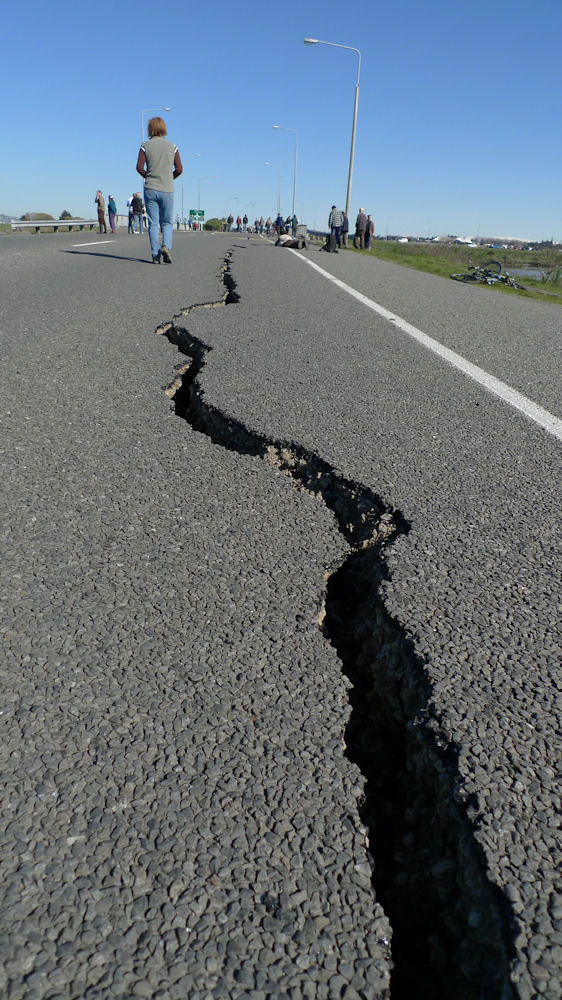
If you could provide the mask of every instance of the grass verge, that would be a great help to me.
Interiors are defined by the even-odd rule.
[[[393,241],[375,240],[368,251],[357,250],[351,245],[346,249],[353,253],[366,254],[407,267],[448,278],[451,273],[467,271],[469,265],[482,264],[492,259],[500,262],[504,271],[512,272],[519,269],[536,268],[552,275],[551,280],[547,281],[525,277],[520,279],[526,287],[525,291],[512,289],[501,284],[491,286],[475,284],[473,288],[498,291],[508,294],[548,301],[562,306],[562,254],[557,251],[524,251],[497,249],[486,247],[467,247],[460,245],[414,243],[400,244]]]

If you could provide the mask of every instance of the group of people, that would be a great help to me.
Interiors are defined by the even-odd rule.
[[[135,221],[141,235],[145,210],[148,217],[148,231],[153,264],[171,263],[173,224],[174,181],[184,172],[178,148],[167,139],[167,126],[161,117],[150,118],[147,126],[149,139],[141,144],[137,159],[136,169],[144,182],[144,203],[140,192],[134,193],[128,201],[129,217],[129,233],[135,233]],[[280,212],[273,223],[271,217],[264,221],[263,216],[254,221],[253,231],[269,235],[273,230],[277,234],[278,242],[287,243],[282,237],[290,236],[293,240],[297,237],[298,220],[295,214],[284,219]],[[369,249],[374,232],[374,224],[371,216],[360,207],[355,223],[354,248]],[[349,230],[349,220],[345,212],[333,205],[329,216],[328,225],[338,247],[347,245]],[[95,199],[98,211],[99,233],[108,232],[105,220],[105,199],[99,189]],[[115,201],[111,195],[108,202],[108,214],[111,231],[115,233],[115,220],[117,212]],[[236,219],[236,231],[249,231],[248,217],[246,213],[242,218],[238,215]],[[234,217],[230,213],[227,222],[229,232],[234,228]]]
[[[136,192],[127,200],[128,218],[128,234],[135,234],[137,233],[142,234],[143,230],[143,218],[146,224],[146,211],[140,192]],[[95,202],[97,209],[99,229],[99,234],[104,234],[108,232],[105,218],[105,198],[99,189],[96,193]],[[107,206],[107,211],[109,220],[110,230],[114,235],[116,229],[116,225],[117,209],[115,200],[113,196],[109,195]]]
[[[238,215],[235,220],[231,212],[227,219],[226,227],[227,231],[246,232],[250,232],[269,235],[275,233],[278,235],[290,233],[296,237],[298,222],[297,215],[288,215],[286,219],[279,213],[274,222],[270,216],[265,220],[263,216],[255,219],[253,225],[250,225],[246,213],[243,218]]]
[[[136,192],[127,200],[128,218],[128,234],[133,235],[137,234],[142,235],[143,231],[143,223],[147,224],[146,209],[142,197],[141,192]]]
[[[370,214],[366,214],[361,206],[358,213],[355,224],[355,233],[353,239],[354,248],[369,249],[374,233],[374,223]],[[347,246],[349,231],[349,219],[345,212],[333,205],[330,212],[328,223],[331,235],[335,237],[337,247]]]

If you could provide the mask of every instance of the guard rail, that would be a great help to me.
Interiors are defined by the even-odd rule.
[[[65,219],[66,220],[37,220],[25,221],[11,220],[11,230],[16,231],[26,229],[34,229],[36,233],[43,229],[53,229],[56,233],[59,228],[67,228],[69,232],[74,228],[79,228],[81,232],[87,226],[91,232],[94,227],[99,225],[98,220]]]

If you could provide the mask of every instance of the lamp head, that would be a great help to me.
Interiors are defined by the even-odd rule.
[[[303,40],[305,44],[310,45],[317,44],[319,40],[314,38],[306,38]]]

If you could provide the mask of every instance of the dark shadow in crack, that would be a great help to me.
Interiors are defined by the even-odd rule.
[[[488,878],[486,860],[459,794],[458,751],[443,739],[431,707],[431,690],[424,668],[400,628],[385,609],[379,588],[387,577],[383,544],[354,551],[328,581],[324,631],[335,647],[353,687],[349,696],[353,712],[346,731],[346,751],[367,780],[360,815],[367,829],[374,864],[373,885],[393,928],[391,996],[396,1000],[510,1000],[514,995],[508,968],[514,955],[514,920],[509,901]]]
[[[323,632],[336,649],[353,687],[350,697],[353,712],[345,734],[347,756],[358,765],[366,781],[361,816],[369,832],[375,892],[393,927],[391,993],[394,1000],[509,1000],[514,997],[508,968],[513,957],[514,918],[508,900],[488,878],[485,857],[459,791],[458,750],[444,739],[431,705],[431,689],[424,667],[398,624],[386,613],[380,587],[388,577],[384,551],[397,535],[408,533],[408,523],[368,488],[343,478],[321,458],[291,443],[271,441],[205,403],[197,378],[210,348],[181,327],[173,325],[164,333],[192,363],[175,383],[174,402],[176,414],[216,444],[240,454],[262,458],[288,475],[296,486],[320,497],[333,514],[352,551],[328,580]]]

